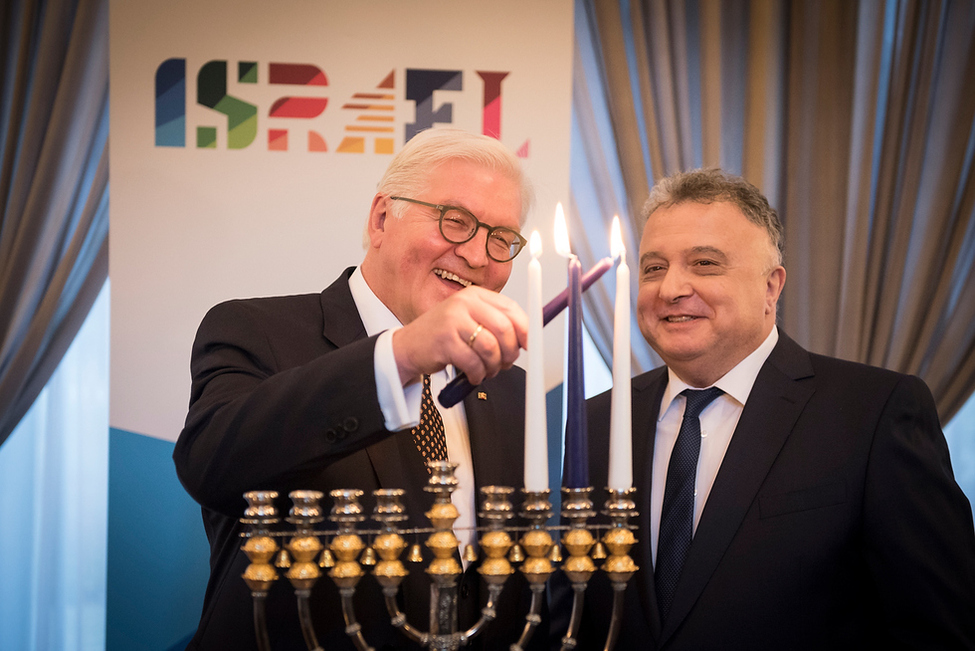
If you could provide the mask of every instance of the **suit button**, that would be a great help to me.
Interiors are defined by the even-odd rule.
[[[337,431],[333,428],[328,428],[324,434],[326,441],[330,443],[335,443],[337,436]]]
[[[356,431],[358,428],[359,424],[358,420],[354,417],[347,417],[343,422],[342,426],[345,432],[349,432],[350,433]]]
[[[464,583],[461,587],[460,592],[460,596],[465,599],[469,596],[470,592],[470,586],[466,583]]]

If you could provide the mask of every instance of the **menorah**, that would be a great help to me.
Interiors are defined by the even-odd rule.
[[[621,621],[624,589],[637,568],[628,553],[636,541],[628,521],[637,514],[630,490],[610,490],[603,511],[610,523],[593,525],[592,488],[563,488],[562,515],[566,525],[546,526],[553,513],[548,491],[526,491],[520,514],[530,524],[518,527],[506,525],[514,516],[511,487],[491,486],[481,488],[479,516],[485,525],[476,527],[484,557],[477,569],[489,591],[478,621],[467,630],[458,631],[457,595],[458,579],[464,570],[457,558],[459,543],[451,527],[460,514],[450,498],[457,485],[454,462],[434,461],[427,463],[431,473],[426,490],[434,495],[431,508],[425,514],[432,526],[428,528],[400,528],[407,516],[401,501],[403,489],[380,489],[373,492],[376,502],[372,517],[379,528],[357,528],[366,519],[359,499],[363,492],[354,488],[330,491],[333,504],[328,519],[335,524],[335,530],[319,530],[314,527],[325,520],[320,503],[324,493],[310,490],[293,491],[288,495],[293,504],[286,519],[294,528],[287,531],[276,528],[280,520],[273,501],[279,495],[273,491],[253,491],[243,495],[249,504],[241,521],[247,526],[243,548],[250,561],[243,577],[252,593],[254,623],[259,651],[271,651],[264,605],[268,592],[279,578],[276,567],[287,570],[285,575],[294,589],[300,626],[308,651],[321,651],[311,618],[310,593],[325,569],[339,591],[347,635],[358,651],[371,650],[357,620],[352,598],[367,566],[382,589],[391,624],[421,647],[438,651],[455,651],[476,637],[496,617],[494,606],[517,563],[531,590],[531,600],[520,639],[510,647],[512,651],[522,651],[540,622],[546,585],[559,563],[572,585],[573,602],[569,625],[561,644],[563,651],[576,648],[586,587],[597,569],[594,560],[600,560],[614,591],[613,609],[604,651],[614,648]],[[400,557],[407,546],[407,537],[427,535],[425,543],[434,556],[425,569],[431,580],[429,621],[426,632],[409,622],[397,603],[398,588],[409,572]],[[423,562],[418,542],[407,555],[409,563]],[[568,555],[564,560],[552,534],[557,532]],[[465,549],[464,560],[478,560],[472,546]],[[361,536],[373,540],[368,546]]]

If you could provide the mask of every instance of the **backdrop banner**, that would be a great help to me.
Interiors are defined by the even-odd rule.
[[[197,327],[209,306],[232,298],[322,291],[345,267],[361,262],[364,224],[377,181],[395,153],[419,130],[448,124],[497,137],[522,158],[538,195],[525,232],[538,229],[543,238],[544,295],[549,298],[565,287],[565,261],[554,253],[552,226],[556,201],[568,202],[574,7],[571,0],[538,0],[529,6],[518,0],[473,1],[395,0],[283,0],[278,2],[195,0],[149,3],[114,1],[111,5],[111,427],[173,441],[179,435],[188,404],[190,350]],[[554,323],[546,329],[547,387],[561,382],[563,325]],[[526,306],[527,253],[516,259],[506,294]]]

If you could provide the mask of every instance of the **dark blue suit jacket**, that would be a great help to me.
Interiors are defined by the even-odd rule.
[[[193,379],[189,413],[173,454],[179,476],[190,495],[202,505],[204,522],[211,547],[211,573],[199,628],[189,649],[256,649],[250,593],[241,576],[249,561],[240,549],[245,490],[278,490],[282,514],[286,514],[289,490],[313,489],[325,492],[339,488],[364,489],[363,509],[372,512],[371,491],[378,488],[405,488],[409,526],[430,526],[423,516],[433,498],[423,490],[429,475],[408,431],[396,434],[386,430],[376,394],[373,360],[375,337],[367,338],[348,286],[349,269],[320,295],[313,294],[231,301],[212,308],[200,326],[193,349],[191,366]],[[524,372],[515,367],[480,385],[486,401],[473,394],[465,401],[476,485],[521,485],[523,472]],[[362,578],[356,593],[357,615],[368,642],[378,648],[414,648],[391,626],[377,582],[370,576]],[[283,576],[267,596],[268,619],[273,649],[304,649],[292,587]],[[504,649],[518,638],[530,595],[517,577],[509,581],[498,607],[499,621],[489,627],[476,646]],[[322,577],[311,594],[319,643],[326,649],[352,649],[344,630],[338,593],[328,576]],[[406,564],[411,572],[401,588],[401,606],[412,624],[425,631],[428,623],[429,582],[420,565]],[[478,575],[470,568],[463,578],[460,593],[461,627],[471,625],[484,601]]]
[[[780,340],[758,375],[702,513],[667,622],[659,622],[649,541],[649,498],[655,425],[668,374],[662,367],[632,379],[634,477],[637,493],[639,540],[632,554],[640,569],[626,591],[626,613],[618,649],[781,649],[912,648],[975,649],[975,536],[970,505],[953,478],[948,452],[929,389],[915,377],[808,353],[780,331]],[[604,393],[588,402],[593,485],[606,485],[610,393]],[[611,606],[609,582],[597,574],[587,594],[582,648],[601,648]]]

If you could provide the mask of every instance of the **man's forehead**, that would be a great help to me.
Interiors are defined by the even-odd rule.
[[[476,185],[472,186],[459,180],[455,182],[450,170],[443,165],[437,166],[428,177],[428,181],[423,188],[424,193],[436,194],[427,198],[433,202],[464,209],[490,226],[504,226],[517,229],[522,225],[522,203],[521,188],[517,180],[500,171],[488,166],[460,159],[453,159],[457,164],[470,164],[475,170],[485,172],[494,176],[494,180],[481,186]],[[499,191],[498,182],[510,189],[510,197],[506,196],[509,191]]]

